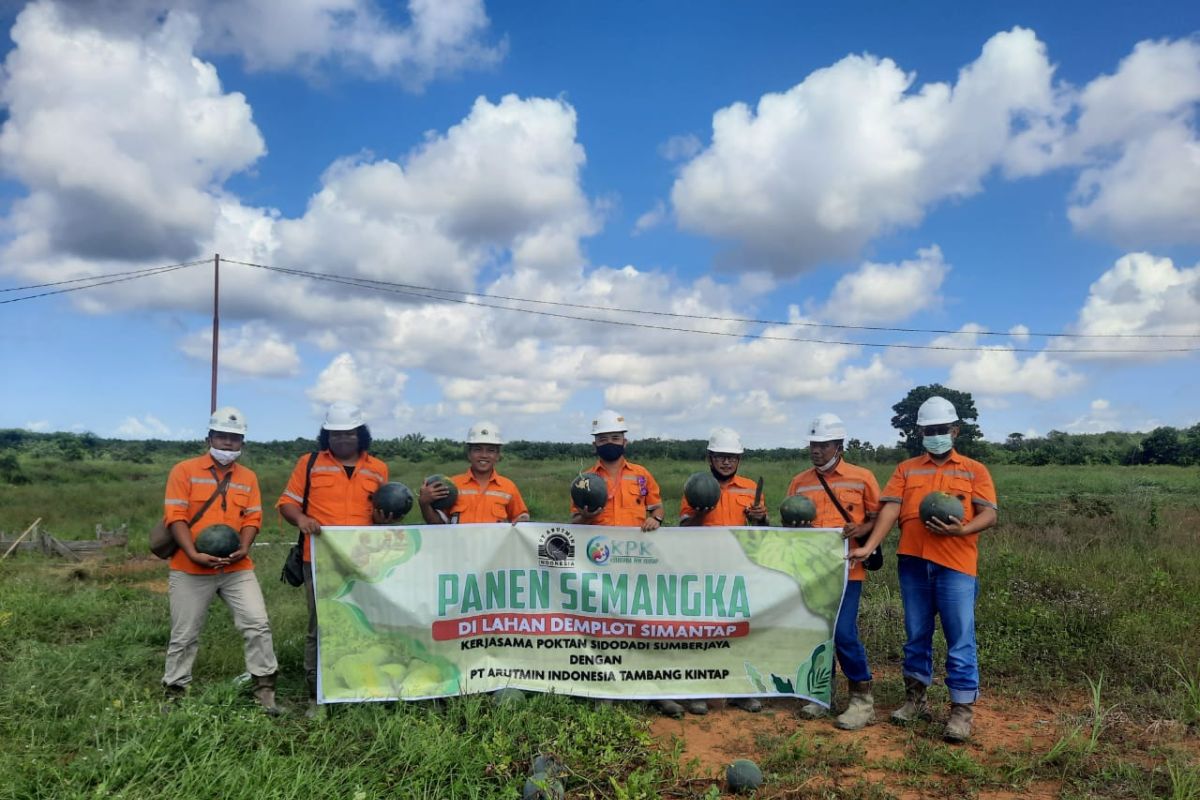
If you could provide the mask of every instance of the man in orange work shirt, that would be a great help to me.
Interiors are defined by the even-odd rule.
[[[312,573],[312,537],[320,534],[322,526],[372,525],[386,522],[372,506],[373,492],[389,481],[388,465],[367,452],[372,440],[361,410],[350,402],[338,401],[329,406],[318,439],[318,454],[314,461],[308,453],[298,459],[284,492],[276,503],[281,516],[303,533],[303,570],[309,616],[304,661],[310,703],[308,715],[316,714],[317,665],[317,619],[315,590]],[[309,487],[307,502],[304,494],[306,481]]]
[[[502,458],[501,449],[503,442],[499,428],[494,423],[482,421],[473,425],[468,431],[466,442],[466,454],[469,465],[469,470],[451,478],[458,490],[457,502],[445,513],[433,507],[433,503],[446,497],[450,490],[442,483],[426,483],[422,486],[418,500],[423,518],[427,524],[520,522],[529,520],[528,510],[515,483],[497,472],[496,465]]]
[[[241,454],[247,429],[244,417],[235,407],[217,409],[208,420],[208,454],[177,463],[169,473],[164,500],[164,520],[179,548],[170,559],[168,590],[171,618],[171,630],[162,682],[169,701],[182,696],[190,683],[200,637],[212,599],[217,595],[228,605],[234,624],[245,639],[245,666],[252,678],[255,698],[268,713],[279,714],[274,696],[278,668],[265,603],[248,552],[261,526],[262,508],[256,473],[236,462]],[[240,544],[234,552],[223,558],[196,551],[194,542],[200,531],[217,524],[227,525],[239,532]]]
[[[626,460],[624,455],[628,441],[625,435],[628,429],[624,417],[611,410],[603,410],[592,423],[592,433],[598,461],[589,471],[604,478],[607,485],[607,501],[604,507],[597,509],[582,509],[572,504],[571,522],[594,525],[640,527],[644,531],[649,532],[661,527],[664,517],[660,489],[655,479],[646,468]]]
[[[765,504],[760,497],[758,504],[754,503],[757,490],[756,482],[737,474],[744,449],[738,434],[731,428],[715,428],[710,435],[706,453],[710,471],[721,487],[721,494],[717,505],[712,508],[700,509],[692,507],[685,496],[681,501],[680,526],[725,526],[766,525],[768,512]]]
[[[917,422],[926,454],[901,462],[884,488],[881,499],[883,505],[868,542],[847,555],[853,564],[866,558],[899,519],[901,535],[898,551],[898,572],[907,636],[902,669],[906,688],[906,702],[891,715],[891,720],[902,725],[927,716],[926,689],[932,680],[932,645],[935,617],[940,617],[947,645],[946,680],[952,709],[943,734],[946,741],[961,744],[971,736],[974,704],[979,695],[979,677],[973,613],[978,589],[977,574],[978,534],[996,524],[998,511],[995,487],[986,466],[955,451],[953,442],[959,433],[958,413],[947,399],[933,395],[918,408]],[[927,526],[920,518],[919,506],[927,494],[935,490],[953,495],[962,503],[962,518],[952,517],[948,523],[933,518]]]
[[[743,527],[747,525],[767,525],[768,510],[762,499],[756,504],[757,485],[755,481],[737,474],[744,449],[739,435],[730,428],[722,427],[711,431],[706,454],[710,471],[720,486],[721,492],[717,506],[710,508],[694,508],[685,496],[681,499],[680,526],[716,526]],[[759,712],[763,704],[756,698],[733,698],[729,704],[750,712]],[[686,703],[686,709],[693,714],[706,714],[709,706],[705,700],[693,700]]]
[[[795,475],[787,491],[788,496],[803,494],[813,502],[817,511],[814,527],[842,528],[844,538],[867,536],[871,531],[880,506],[880,491],[876,478],[869,470],[847,463],[843,456],[846,430],[841,418],[825,412],[814,419],[808,430],[810,457],[814,467]],[[849,704],[845,711],[835,719],[835,727],[846,730],[858,730],[875,721],[871,674],[865,649],[859,636],[857,618],[866,571],[861,563],[854,563],[850,569],[834,635],[836,657],[849,684]],[[828,713],[824,707],[815,703],[807,703],[799,712],[809,720],[823,717]],[[837,508],[838,503],[845,511],[846,517]],[[830,491],[837,498],[837,505],[830,496]]]

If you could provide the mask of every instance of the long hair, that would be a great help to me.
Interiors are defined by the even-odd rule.
[[[355,429],[357,434],[358,444],[358,451],[361,453],[368,451],[373,441],[368,426],[364,424]],[[329,441],[329,432],[323,428],[319,431],[318,440],[319,450],[328,450],[330,446]]]

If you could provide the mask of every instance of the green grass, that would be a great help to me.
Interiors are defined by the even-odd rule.
[[[223,605],[215,604],[202,639],[193,693],[173,714],[160,714],[158,682],[169,628],[166,597],[143,584],[166,577],[162,565],[117,570],[127,553],[108,553],[105,569],[19,554],[0,564],[0,798],[166,797],[329,798],[368,800],[386,797],[518,797],[531,758],[542,749],[556,752],[572,770],[565,783],[571,797],[711,797],[712,782],[694,779],[675,754],[653,745],[637,706],[600,709],[562,697],[535,697],[520,705],[497,707],[484,698],[462,698],[442,704],[368,704],[343,708],[316,725],[293,713],[276,722],[259,714],[232,678],[242,672],[241,642]],[[1178,720],[1194,738],[1200,721],[1200,534],[1200,472],[1172,467],[1002,467],[993,470],[1000,497],[1001,524],[981,537],[978,633],[984,697],[1070,697],[1093,708],[1061,720],[1061,734],[1050,747],[997,755],[936,744],[937,724],[916,731],[904,759],[880,766],[868,751],[809,735],[757,742],[759,757],[772,778],[763,796],[886,797],[905,786],[968,793],[1044,780],[1060,782],[1066,797],[1200,797],[1200,780],[1193,747],[1146,754],[1112,731],[1114,709],[1135,729],[1159,720]],[[168,463],[133,464],[22,457],[27,486],[0,485],[0,530],[17,533],[39,516],[45,528],[64,538],[91,538],[95,526],[130,525],[130,554],[145,554],[146,533],[158,514]],[[281,697],[294,707],[302,702],[303,597],[276,579],[286,548],[277,544],[254,549],[281,666]],[[866,586],[860,624],[873,666],[894,677],[902,655],[903,627],[893,559]],[[568,512],[567,483],[584,463],[509,459],[500,466],[520,486],[535,520],[564,520]],[[663,488],[669,521],[676,518],[682,483],[701,464],[649,461]],[[765,478],[767,503],[775,509],[799,463],[744,464],[744,475]],[[265,506],[277,499],[293,463],[278,459],[255,461],[252,449],[246,463],[259,473]],[[463,462],[394,463],[392,477],[415,487],[426,474],[462,471]],[[885,711],[900,701],[900,681],[889,677],[876,684],[876,701]],[[261,542],[291,542],[294,531],[269,512]],[[890,770],[892,786],[845,777],[857,765]],[[883,483],[892,465],[871,466]],[[934,702],[945,701],[944,687],[933,687]],[[935,664],[945,659],[939,634]]]

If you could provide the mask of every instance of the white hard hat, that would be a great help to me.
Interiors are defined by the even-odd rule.
[[[847,439],[847,433],[843,422],[837,415],[830,413],[824,413],[819,415],[810,423],[808,434],[808,442],[826,442]]]
[[[620,432],[625,433],[628,429],[624,417],[612,410],[606,409],[600,412],[596,418],[592,420],[591,431],[592,435],[596,435],[605,433]]]
[[[213,431],[245,435],[247,431],[247,425],[244,417],[238,409],[230,406],[226,406],[215,410],[209,418],[208,430]]]
[[[917,425],[921,427],[935,425],[955,423],[959,420],[958,414],[951,402],[944,398],[936,395],[930,397],[922,403],[918,410],[917,417]]]
[[[710,452],[741,455],[745,452],[739,436],[734,430],[726,427],[718,427],[711,431],[707,447]]]
[[[336,401],[329,406],[322,427],[325,431],[339,431],[354,430],[366,423],[360,407],[345,401]]]
[[[487,421],[479,421],[470,427],[467,434],[466,442],[468,445],[477,444],[504,445],[500,430],[495,424]]]

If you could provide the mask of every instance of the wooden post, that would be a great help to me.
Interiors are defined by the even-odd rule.
[[[19,536],[2,556],[0,556],[0,561],[6,559],[11,552],[13,552],[23,539],[32,531],[36,529],[42,518],[38,518]]]

